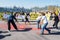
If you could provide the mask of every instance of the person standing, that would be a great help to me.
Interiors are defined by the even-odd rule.
[[[46,15],[48,22],[50,19],[50,15],[52,14],[48,11],[47,13],[46,11],[45,17]]]
[[[25,17],[25,25],[26,23],[27,21],[30,25],[29,19],[27,14]]]
[[[3,20],[6,20],[8,16],[7,12],[4,12],[3,16]]]
[[[36,20],[37,20],[37,25],[38,29],[41,28],[40,22],[41,18],[41,14],[39,14],[39,15]]]
[[[8,30],[10,31],[11,28],[10,23],[13,25],[16,30],[18,30],[18,29],[14,21],[14,18],[17,22],[17,20],[13,14],[13,12],[11,12],[11,13],[7,19],[8,19]]]
[[[48,31],[50,34],[50,31],[47,27],[48,23],[47,16],[46,18],[45,13],[42,12],[41,15],[42,13],[42,17],[40,22],[41,28],[41,34],[44,34],[44,29]]]
[[[55,17],[54,15],[54,22],[53,27],[59,29],[58,28],[58,25],[59,19],[55,12],[54,13]],[[54,27],[54,26],[55,26],[56,27]]]

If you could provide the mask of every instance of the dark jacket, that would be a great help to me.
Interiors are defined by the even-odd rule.
[[[58,16],[55,16],[54,21],[59,21],[59,20]]]
[[[17,22],[17,20],[14,15],[9,15],[8,20],[9,21],[10,20],[14,20],[14,18]]]

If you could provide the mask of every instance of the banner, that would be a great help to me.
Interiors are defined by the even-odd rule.
[[[38,16],[38,14],[34,12],[31,12],[30,15],[30,20],[36,20],[36,19]]]

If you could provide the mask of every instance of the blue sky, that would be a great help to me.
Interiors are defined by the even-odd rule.
[[[56,5],[60,6],[60,0],[0,0],[0,7],[11,7],[15,6],[20,7],[30,8],[35,7],[42,7],[50,5],[54,5],[58,6]]]

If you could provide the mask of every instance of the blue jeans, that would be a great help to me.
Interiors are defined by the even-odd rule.
[[[46,28],[48,24],[49,23],[46,23],[41,26],[42,30],[41,28],[41,33],[44,33],[44,29],[48,31],[49,32],[51,31],[47,28]]]
[[[40,21],[39,19],[37,22],[37,24],[38,30],[40,27],[40,23],[39,25]]]

